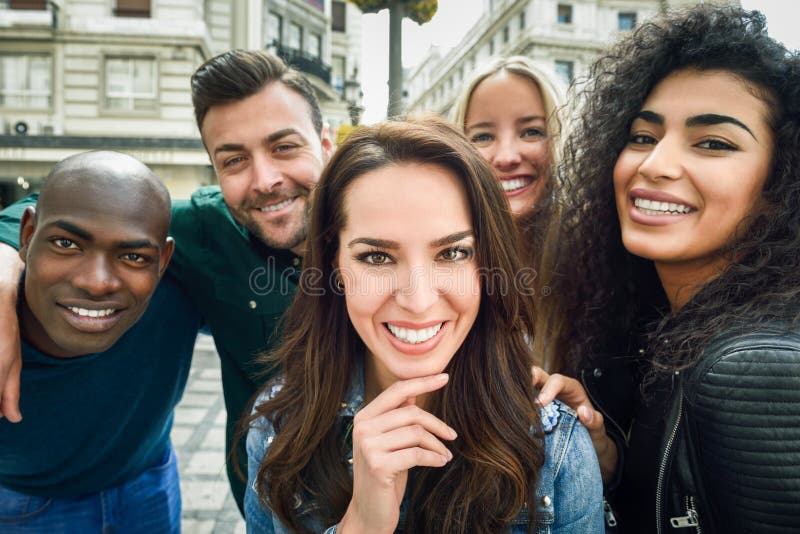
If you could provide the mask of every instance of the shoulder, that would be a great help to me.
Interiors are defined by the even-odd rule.
[[[594,450],[586,430],[579,421],[576,413],[568,406],[556,400],[539,409],[542,426],[545,435],[546,457],[546,465],[553,470],[553,475],[557,476],[559,472],[564,466],[565,459],[571,454],[586,455],[594,455]]]
[[[262,458],[265,454],[275,434],[274,429],[268,418],[263,415],[253,420],[250,424],[247,436],[247,448],[249,457]],[[284,376],[279,376],[267,383],[258,395],[254,403],[251,415],[255,415],[258,407],[268,401],[274,398],[280,391],[284,383]]]
[[[219,186],[204,186],[195,191],[188,199],[178,199],[174,200],[172,205],[173,227],[177,225],[178,227],[193,223],[199,218],[208,219],[206,218],[222,217],[228,219],[232,219]]]

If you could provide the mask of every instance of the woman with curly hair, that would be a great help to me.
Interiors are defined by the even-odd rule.
[[[557,164],[562,125],[559,114],[564,102],[565,89],[555,74],[538,66],[525,56],[498,57],[479,70],[467,83],[455,105],[453,120],[490,164],[505,194],[517,226],[523,236],[523,259],[528,265],[537,266],[536,298],[539,299],[539,290],[550,282],[549,273],[542,270],[542,266],[549,264],[548,249],[543,249],[548,222],[555,217],[553,170]],[[560,361],[544,361],[538,357],[548,352],[545,347],[546,336],[537,336],[533,341],[535,360],[548,370],[559,369]]]
[[[283,342],[271,359],[284,374],[266,388],[256,402],[247,440],[249,481],[244,504],[249,532],[298,532],[381,533],[399,531],[420,533],[602,532],[601,477],[590,438],[571,410],[556,402],[538,409],[528,372],[529,350],[525,337],[532,332],[531,302],[522,293],[497,286],[496,273],[516,274],[522,268],[510,214],[499,208],[506,202],[490,168],[462,134],[439,118],[360,127],[342,144],[326,168],[315,193],[300,289],[287,314]]]
[[[565,147],[565,199],[558,269],[562,277],[554,295],[563,298],[568,326],[560,343],[578,380],[534,370],[536,383],[545,383],[539,398],[543,403],[557,395],[574,407],[591,433],[620,526],[630,532],[664,531],[731,532],[797,532],[800,527],[800,326],[800,59],[768,36],[763,15],[735,7],[699,7],[647,21],[598,59],[578,100],[584,105]]]

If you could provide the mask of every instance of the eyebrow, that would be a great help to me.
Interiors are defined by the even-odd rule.
[[[268,143],[272,143],[285,137],[292,135],[298,135],[305,142],[307,142],[306,138],[300,131],[295,128],[289,127],[291,128],[286,128],[276,131],[264,138],[263,142]],[[215,148],[214,153],[215,157],[219,152],[232,152],[239,151],[244,149],[244,144],[228,143],[219,146]]]
[[[66,231],[78,237],[87,241],[94,241],[94,236],[88,231],[67,221],[59,219],[48,224],[47,227],[54,226]],[[157,245],[148,239],[138,239],[127,241],[122,241],[117,244],[117,248],[127,249],[157,248]]]
[[[755,139],[758,140],[751,130],[743,123],[734,117],[716,114],[703,114],[694,116],[688,118],[685,123],[686,127],[707,126],[729,123],[739,127],[743,129]],[[664,116],[648,110],[642,110],[635,115],[635,119],[640,119],[652,123],[663,126],[665,121]]]
[[[490,128],[495,126],[495,123],[490,121],[486,121],[478,123],[472,124],[465,127],[465,131],[469,131],[475,129]],[[522,124],[539,120],[546,123],[546,117],[542,116],[534,115],[536,116],[527,116],[516,119],[514,123]]]
[[[354,245],[363,244],[379,248],[383,248],[393,250],[400,248],[399,243],[395,241],[369,238],[364,237],[354,239],[347,244],[347,248],[352,248]],[[473,236],[473,230],[466,230],[468,231],[457,232],[435,240],[430,243],[430,247],[438,247],[456,242],[468,237]]]

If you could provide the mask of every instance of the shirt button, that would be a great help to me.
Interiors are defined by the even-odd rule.
[[[267,443],[270,444],[273,442],[274,438],[274,436],[269,436],[267,439]]]
[[[348,463],[352,465],[353,463],[353,458],[349,458],[348,461]]]
[[[254,300],[250,300],[248,304],[251,309],[256,309],[257,305],[257,304]]]
[[[551,502],[551,498],[548,496],[543,496],[541,500],[541,501],[544,506],[550,506],[552,501]]]
[[[603,370],[600,368],[595,368],[593,371],[593,373],[594,377],[598,378],[602,377],[603,373]]]
[[[342,402],[340,405],[340,407],[343,409],[348,407],[346,406],[348,406],[346,402]]]
[[[292,265],[296,267],[300,265],[300,259],[296,257],[292,259]]]

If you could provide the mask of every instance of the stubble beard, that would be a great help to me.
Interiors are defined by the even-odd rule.
[[[245,226],[247,230],[267,246],[274,249],[283,250],[291,250],[302,244],[306,240],[310,216],[310,203],[307,202],[307,205],[303,212],[299,227],[293,234],[283,239],[277,239],[260,226],[251,218]],[[292,223],[291,218],[286,221],[275,226],[284,226]]]

